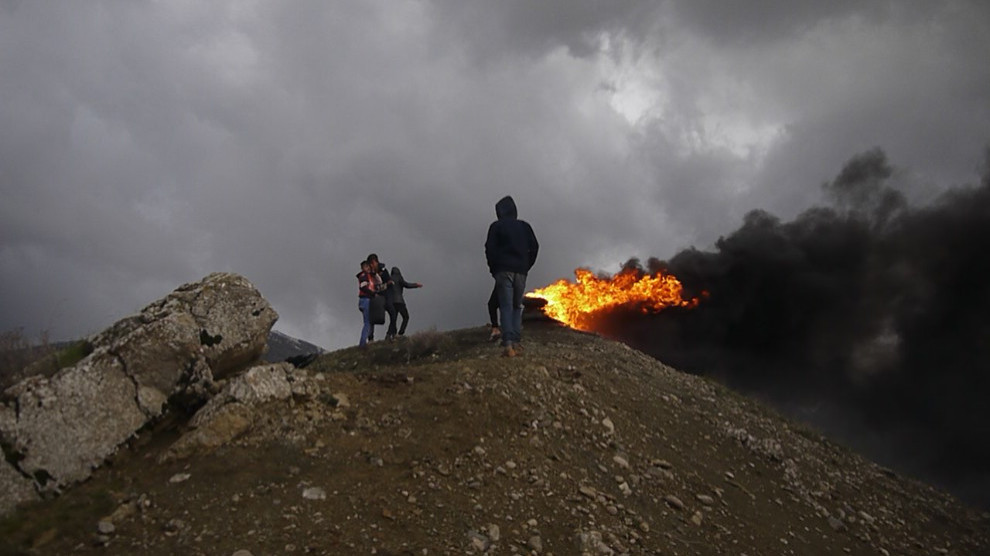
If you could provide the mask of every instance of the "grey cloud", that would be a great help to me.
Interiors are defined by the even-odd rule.
[[[497,60],[515,54],[538,57],[557,47],[565,47],[571,56],[582,58],[600,52],[602,33],[621,34],[637,37],[646,35],[654,31],[663,10],[662,3],[639,0],[627,2],[611,3],[592,0],[553,0],[535,3],[522,0],[494,3],[477,0],[466,2],[451,0],[435,0],[432,5],[441,28],[457,37],[459,43],[466,44],[472,58],[484,60]]]
[[[95,331],[181,284],[216,270],[238,271],[255,282],[281,315],[280,328],[330,348],[356,343],[354,279],[358,262],[373,250],[427,287],[409,295],[414,327],[452,328],[483,323],[489,286],[481,246],[498,197],[512,193],[544,246],[529,283],[536,288],[588,264],[613,271],[628,257],[669,254],[689,245],[704,247],[736,226],[748,209],[765,207],[785,217],[816,202],[820,186],[852,154],[876,145],[884,148],[923,194],[970,171],[987,139],[987,64],[975,54],[985,50],[986,20],[971,16],[972,4],[957,3],[958,11],[905,7],[896,13],[921,13],[945,27],[919,49],[890,37],[922,37],[924,17],[881,17],[877,66],[855,62],[859,52],[839,48],[857,29],[831,28],[822,21],[847,21],[859,12],[843,3],[828,9],[810,6],[729,15],[730,34],[722,41],[713,6],[646,2],[436,2],[151,3],[95,2],[89,4],[5,2],[0,14],[0,160],[0,289],[0,328],[50,329],[66,338]],[[626,120],[612,105],[627,73],[650,70],[660,74],[660,106],[637,121]],[[765,158],[732,149],[718,136],[733,112],[747,125],[780,125],[783,133],[766,144]],[[824,48],[810,48],[805,35],[761,27],[769,24],[816,31]],[[848,87],[830,79],[850,74]]]
[[[716,42],[730,44],[776,41],[794,37],[826,21],[853,15],[863,15],[871,19],[881,19],[889,8],[885,2],[862,2],[858,0],[844,0],[825,2],[810,0],[789,1],[785,0],[752,0],[745,2],[721,2],[717,0],[684,0],[672,2],[673,12],[680,22],[690,27]]]

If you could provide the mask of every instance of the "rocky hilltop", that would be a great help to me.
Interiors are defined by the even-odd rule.
[[[395,343],[376,343],[366,350],[350,348],[323,355],[301,370],[285,363],[259,366],[217,382],[216,394],[188,416],[174,410],[137,434],[86,481],[55,499],[23,505],[2,522],[0,548],[14,554],[199,554],[243,556],[273,554],[747,554],[751,556],[774,554],[990,554],[990,516],[965,507],[944,493],[876,465],[716,383],[677,371],[621,344],[547,323],[528,323],[522,356],[503,359],[483,328],[418,334]]]
[[[163,417],[170,403],[173,409],[197,407],[212,397],[218,388],[215,381],[237,374],[264,354],[268,333],[278,316],[250,281],[236,274],[214,273],[195,283],[186,284],[132,316],[122,319],[101,333],[85,341],[88,353],[82,360],[67,368],[33,375],[5,389],[0,397],[0,440],[5,458],[0,464],[0,514],[6,513],[17,503],[43,496],[52,496],[86,478],[136,432]]]

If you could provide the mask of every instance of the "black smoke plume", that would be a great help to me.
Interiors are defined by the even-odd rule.
[[[852,158],[833,181],[823,184],[831,206],[813,208],[787,223],[761,210],[748,213],[740,229],[716,242],[715,251],[685,250],[666,262],[651,258],[645,266],[634,258],[625,266],[641,272],[670,271],[683,282],[687,295],[707,295],[695,310],[672,309],[651,316],[624,308],[599,316],[596,330],[634,346],[675,367],[698,374],[711,375],[743,391],[768,399],[792,415],[815,425],[876,460],[944,487],[972,504],[990,508],[990,149],[987,154],[987,169],[979,184],[950,190],[928,206],[914,209],[890,184],[893,171],[882,149],[874,149]]]

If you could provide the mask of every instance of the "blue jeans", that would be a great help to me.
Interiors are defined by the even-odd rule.
[[[361,333],[359,345],[363,347],[367,344],[368,337],[372,329],[370,313],[370,298],[361,297],[359,300],[359,309],[363,315],[363,325]]]
[[[523,298],[525,291],[527,274],[503,271],[494,274],[499,305],[502,337],[502,345],[506,346],[520,343],[521,339],[522,326]]]

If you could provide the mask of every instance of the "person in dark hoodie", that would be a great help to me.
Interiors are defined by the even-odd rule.
[[[401,325],[398,330],[398,335],[403,336],[407,326],[409,316],[403,294],[404,289],[408,289],[421,288],[423,284],[407,282],[403,277],[400,268],[393,266],[390,275],[392,283],[390,288],[393,298],[393,306],[396,313],[402,317]],[[395,323],[397,319],[393,318],[389,324],[386,339],[394,338],[396,334],[396,328]]]
[[[497,220],[490,225],[485,246],[485,250],[488,267],[495,280],[499,305],[501,324],[503,355],[507,357],[515,357],[521,348],[522,313],[527,274],[536,261],[539,245],[534,232],[529,223],[518,218],[517,207],[511,196],[504,196],[496,205]]]

